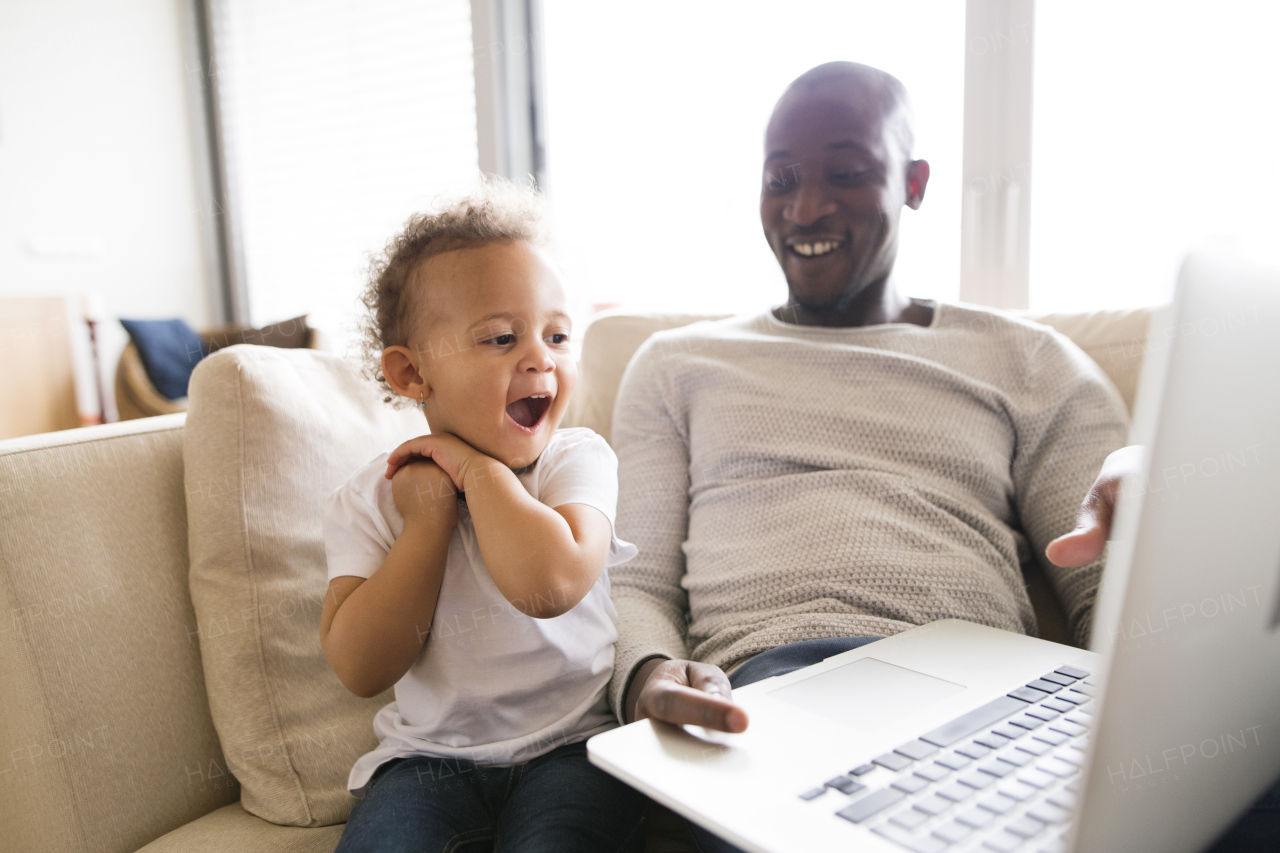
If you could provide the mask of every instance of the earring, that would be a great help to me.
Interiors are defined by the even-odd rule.
[[[424,410],[425,408],[425,400],[424,398],[420,400],[419,404],[419,408]]]

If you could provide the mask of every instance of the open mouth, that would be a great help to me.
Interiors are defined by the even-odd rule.
[[[792,254],[806,258],[811,258],[824,256],[833,252],[844,244],[844,240],[827,239],[803,242],[797,241],[788,242],[787,247]]]
[[[542,421],[550,407],[552,400],[551,395],[539,394],[519,399],[509,404],[506,408],[509,418],[522,428],[529,431],[535,431]]]

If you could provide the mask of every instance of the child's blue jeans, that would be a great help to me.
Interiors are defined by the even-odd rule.
[[[633,789],[589,764],[584,742],[562,746],[524,764],[508,767],[483,766],[460,760],[419,757],[396,759],[379,766],[363,799],[354,807],[335,853],[364,853],[370,851],[440,853],[509,853],[588,853],[643,850],[647,799]]]

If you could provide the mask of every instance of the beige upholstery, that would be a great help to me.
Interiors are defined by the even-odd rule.
[[[183,414],[129,423],[47,434],[0,443],[0,823],[0,848],[17,851],[127,851],[239,798],[239,789],[229,774],[210,717],[187,581],[188,565],[182,458]]]
[[[185,438],[188,465],[184,489],[183,414],[0,442],[0,850],[125,852],[147,845],[148,852],[332,851],[342,827],[280,827],[246,812],[230,770],[245,774],[247,806],[281,819],[318,824],[342,819],[346,806],[335,793],[357,752],[373,738],[366,722],[380,702],[345,696],[318,654],[318,607],[302,612],[303,598],[315,601],[323,588],[323,569],[318,561],[318,503],[325,488],[394,440],[408,416],[368,402],[348,367],[322,352],[232,347],[205,361],[194,379],[196,409]],[[607,435],[614,398],[625,362],[649,333],[700,318],[670,315],[635,317],[605,316],[587,332],[575,418]],[[1130,403],[1149,311],[1043,317],[1091,353]],[[188,592],[188,515],[199,602],[199,622]],[[324,751],[306,733],[340,720]],[[213,718],[232,744],[223,754]],[[353,716],[365,719],[363,733],[346,728]],[[206,681],[218,699],[211,714]],[[304,394],[289,383],[318,389]]]
[[[681,327],[697,321],[722,319],[726,315],[650,314],[611,313],[596,318],[584,333],[579,387],[565,425],[589,427],[609,440],[614,404],[623,372],[632,355],[648,337],[658,331]],[[1131,412],[1144,350],[1144,343],[1152,309],[1142,308],[1116,311],[1102,311],[1083,314],[1039,314],[1020,312],[1026,319],[1048,325],[1070,338],[1098,363],[1114,384]]]
[[[230,768],[242,785],[242,801],[246,811],[280,825],[319,826],[344,822],[353,802],[344,785],[353,762],[378,744],[372,729],[373,715],[393,698],[390,692],[363,700],[346,690],[326,663],[319,646],[320,615],[327,582],[321,523],[322,504],[329,493],[374,456],[425,430],[425,421],[415,409],[392,410],[357,371],[337,356],[305,350],[240,345],[221,350],[202,361],[192,374],[184,456],[191,567],[190,588],[200,628],[201,647],[212,715]]]

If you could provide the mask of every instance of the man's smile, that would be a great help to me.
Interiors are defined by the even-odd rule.
[[[838,238],[828,237],[819,239],[807,238],[791,238],[785,242],[790,254],[805,258],[821,257],[829,254],[840,248],[846,240]]]

